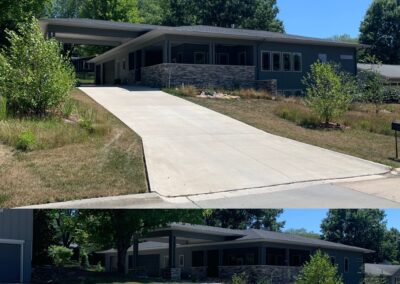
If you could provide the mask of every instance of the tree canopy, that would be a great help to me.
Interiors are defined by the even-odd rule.
[[[325,240],[370,249],[375,251],[375,253],[367,255],[367,261],[381,262],[388,259],[387,251],[383,250],[382,245],[385,239],[386,226],[385,213],[383,210],[375,209],[333,209],[328,212],[327,217],[323,220],[321,225],[322,237]]]
[[[283,213],[283,209],[218,209],[214,210],[211,210],[210,214],[206,214],[205,221],[207,225],[233,229],[243,229],[250,228],[263,229],[273,231],[281,231],[285,223],[284,221],[277,221],[278,217]]]
[[[366,53],[370,55],[374,55],[385,64],[399,64],[400,62],[400,1],[396,0],[374,0],[368,10],[360,27],[360,42],[371,46],[367,49]]]

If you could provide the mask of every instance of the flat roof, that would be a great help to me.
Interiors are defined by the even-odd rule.
[[[387,276],[392,276],[399,272],[400,272],[400,265],[377,264],[368,263],[366,263],[365,266],[365,273],[368,274],[378,276],[382,275]]]
[[[356,67],[360,70],[371,70],[376,71],[384,77],[390,80],[400,80],[400,65],[377,64],[372,64],[358,63]]]

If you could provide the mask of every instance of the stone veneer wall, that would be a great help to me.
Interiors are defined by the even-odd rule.
[[[162,273],[163,278],[175,281],[180,281],[181,279],[181,268],[167,268],[163,270]]]
[[[199,267],[191,267],[191,279],[196,280],[203,280],[207,278],[207,268],[206,266],[203,266]]]
[[[230,279],[234,273],[235,274],[245,272],[249,278],[250,282],[255,283],[262,279],[266,279],[270,280],[272,284],[285,284],[294,283],[296,278],[300,274],[301,267],[276,266],[262,265],[249,265],[245,266],[219,266],[219,277],[222,279]]]
[[[183,84],[188,85],[193,85],[199,87],[227,87],[225,88],[240,87],[245,88],[256,87],[255,74],[256,70],[254,66],[224,65],[196,64],[187,64],[164,63],[155,65],[142,68],[142,83],[149,86],[158,87],[167,87],[170,79],[170,86],[179,86]]]

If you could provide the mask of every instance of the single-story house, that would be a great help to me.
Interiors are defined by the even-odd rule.
[[[225,28],[210,26],[186,26],[174,27],[84,19],[41,19],[40,22],[43,33],[50,37],[54,37],[64,43],[110,45],[115,47],[89,61],[95,64],[96,84],[112,84],[116,82],[135,83],[159,87],[187,84],[201,86],[234,87],[259,87],[274,91],[278,90],[290,94],[300,94],[304,88],[302,78],[310,70],[310,66],[316,60],[338,62],[344,70],[352,74],[357,73],[356,50],[362,46],[358,44],[265,31],[234,28]]]
[[[400,88],[400,65],[377,64],[372,64],[358,63],[357,66],[358,71],[371,70],[375,71],[377,72],[387,80],[389,85],[395,86],[399,86]]]
[[[226,279],[231,278],[234,273],[246,272],[250,277],[265,278],[271,279],[273,283],[292,283],[301,270],[301,266],[309,259],[310,255],[320,250],[328,254],[331,260],[337,267],[346,284],[359,283],[363,280],[364,272],[364,255],[373,252],[372,250],[289,234],[253,229],[237,230],[208,226],[179,223],[172,223],[166,227],[154,230],[140,240],[136,240],[128,250],[126,265],[130,271],[140,272],[148,276],[156,277],[161,276],[177,279],[182,278],[196,279],[215,278]],[[116,270],[117,264],[117,251],[112,249],[97,252],[104,255],[105,259],[106,271]]]
[[[0,209],[0,283],[29,283],[31,279],[32,240],[33,240],[33,210]]]
[[[400,284],[400,265],[377,264],[367,263],[366,263],[365,266],[365,270],[366,278],[370,277],[377,278],[382,278],[386,280],[386,283],[391,284]]]

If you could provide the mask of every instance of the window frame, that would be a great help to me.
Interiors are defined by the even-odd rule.
[[[349,263],[349,259],[348,257],[344,257],[343,269],[344,273],[349,273],[349,272],[350,268],[349,270],[350,265]],[[346,264],[347,262],[347,266],[346,268]]]
[[[261,52],[261,56],[260,60],[261,62],[260,67],[261,65],[261,71],[264,72],[272,72],[271,55],[271,51],[263,50]],[[264,62],[263,57],[265,53],[269,54],[269,69],[264,69],[263,62]]]
[[[184,267],[185,262],[184,259],[184,255],[179,255],[179,260],[178,264],[179,262],[179,267]],[[182,264],[181,262],[182,259]]]
[[[327,63],[328,61],[328,54],[326,53],[318,53],[318,60],[322,62],[323,63]],[[321,59],[321,57],[325,57],[323,58],[324,60]]]
[[[291,72],[296,72],[301,73],[303,69],[302,53],[300,52],[294,52],[292,53],[293,59],[293,71]],[[295,56],[298,55],[299,55],[300,61],[300,70],[295,70]]]

